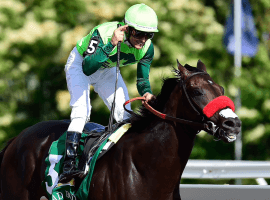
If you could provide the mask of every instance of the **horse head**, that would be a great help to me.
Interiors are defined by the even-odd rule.
[[[204,130],[208,133],[226,142],[232,142],[236,140],[236,136],[240,133],[241,129],[241,122],[237,115],[235,114],[234,109],[235,109],[232,100],[224,95],[224,88],[217,84],[213,80],[207,72],[204,63],[199,60],[197,64],[197,69],[194,73],[186,68],[191,66],[182,66],[177,60],[178,66],[178,70],[175,70],[179,76],[181,84],[183,91],[183,96],[186,96],[187,101],[190,105],[193,111],[186,114],[189,115],[189,118],[194,118],[194,112],[197,114],[195,118],[196,121],[200,121],[207,125]]]

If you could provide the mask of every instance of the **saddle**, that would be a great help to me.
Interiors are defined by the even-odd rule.
[[[129,120],[124,120],[124,121],[112,125],[112,130],[110,131],[108,130],[108,126],[102,126],[102,125],[90,122],[86,124],[84,128],[83,133],[87,134],[83,144],[84,148],[84,149],[81,156],[80,157],[78,167],[78,171],[70,176],[70,178],[74,178],[77,177],[82,178],[88,173],[89,169],[89,165],[93,157],[97,152],[99,148],[104,142],[106,140],[119,128],[128,123],[129,123]],[[108,141],[102,149],[98,152],[98,156],[96,160],[95,161],[103,156],[117,141],[115,140],[113,141]],[[121,137],[123,133],[117,136],[114,136],[114,138],[118,138],[117,140]],[[68,123],[71,122],[68,120],[64,120]],[[126,127],[124,132],[130,127]]]
[[[96,152],[102,143],[111,136],[111,134],[115,132],[119,127],[125,124],[126,123],[121,122],[121,123],[114,124],[111,131],[108,130],[108,127],[104,127],[104,129],[103,130],[97,129],[92,130],[88,132],[88,131],[83,132],[88,135],[84,143],[84,148],[83,152],[79,161],[78,168],[80,171],[84,171],[84,175],[87,173],[89,165],[93,156]],[[107,148],[103,148],[99,154],[98,159],[104,155],[113,145],[107,145]]]

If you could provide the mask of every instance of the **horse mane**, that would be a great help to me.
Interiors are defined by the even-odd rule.
[[[150,100],[152,101],[148,102],[153,108],[160,112],[162,112],[162,111],[172,92],[177,84],[181,79],[181,72],[177,69],[173,68],[173,72],[175,72],[176,76],[177,77],[171,78],[163,78],[162,77],[163,83],[160,93],[157,95],[155,100]],[[143,105],[139,107],[138,113],[136,113],[132,114],[131,118],[132,127],[136,129],[137,133],[143,130],[149,126],[149,124],[160,119],[160,118],[155,115],[148,110]],[[194,73],[195,72],[201,72],[203,71],[199,69],[191,66],[187,64],[185,64],[185,68]]]

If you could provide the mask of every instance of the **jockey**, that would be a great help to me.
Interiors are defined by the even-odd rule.
[[[121,67],[137,63],[137,88],[140,95],[145,97],[147,101],[155,98],[151,90],[149,79],[149,73],[154,54],[154,47],[151,40],[154,36],[154,32],[158,32],[157,26],[158,22],[157,16],[154,10],[148,6],[142,3],[131,6],[126,12],[123,22],[110,22],[104,23],[93,28],[90,33],[78,41],[76,45],[71,52],[65,66],[66,79],[69,92],[71,97],[70,104],[72,109],[70,118],[71,122],[67,130],[66,147],[66,155],[64,161],[63,173],[60,177],[59,182],[67,182],[69,178],[76,170],[75,159],[77,155],[77,150],[83,129],[86,122],[90,120],[91,105],[90,104],[90,85],[94,86],[94,90],[100,96],[108,108],[111,109],[114,97],[116,77],[117,53],[117,43],[121,41],[120,66]],[[118,122],[128,119],[128,113],[124,110],[123,105],[125,101],[129,100],[128,91],[120,73],[117,86],[115,106],[114,119]],[[130,104],[126,108],[131,110]],[[119,28],[116,27],[120,24]]]

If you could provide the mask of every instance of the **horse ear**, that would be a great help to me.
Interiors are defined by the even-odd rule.
[[[202,61],[200,60],[198,60],[197,64],[197,68],[205,72],[206,72],[206,67]]]
[[[178,71],[179,69],[182,78],[184,79],[189,76],[190,76],[190,72],[183,66],[179,63],[178,59],[177,58]]]

